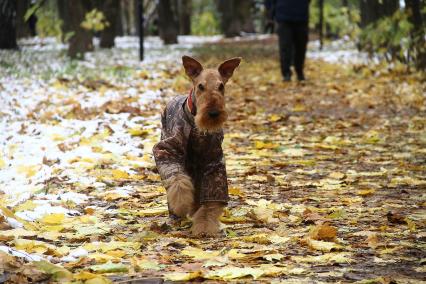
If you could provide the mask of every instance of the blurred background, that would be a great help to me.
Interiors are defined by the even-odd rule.
[[[81,58],[86,51],[93,51],[95,47],[110,48],[115,46],[117,37],[130,36],[139,36],[143,42],[143,36],[159,36],[164,44],[177,44],[181,35],[193,35],[202,36],[221,35],[225,38],[241,37],[265,33],[273,33],[274,29],[267,26],[264,4],[261,0],[79,0],[72,1],[59,0],[0,0],[0,49],[14,49],[26,44],[24,40],[20,44],[19,39],[35,37],[39,39],[53,38],[62,43],[69,43],[67,54],[73,58]],[[311,0],[310,5],[310,15],[309,24],[311,40],[318,40],[318,47],[322,48],[327,40],[344,39],[353,43],[358,50],[365,51],[371,56],[378,56],[387,61],[396,61],[418,68],[425,68],[425,27],[423,19],[426,13],[423,0]],[[97,39],[94,47],[93,38]],[[143,26],[143,33],[139,32]]]

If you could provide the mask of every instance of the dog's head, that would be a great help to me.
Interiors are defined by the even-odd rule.
[[[241,58],[234,58],[227,60],[222,63],[215,69],[212,68],[204,69],[198,61],[188,56],[183,56],[182,59],[186,74],[189,76],[193,83],[193,90],[195,97],[195,106],[197,111],[195,117],[195,124],[199,130],[209,132],[214,132],[220,130],[227,118],[227,112],[225,106],[225,85],[232,76],[235,69],[241,63]]]

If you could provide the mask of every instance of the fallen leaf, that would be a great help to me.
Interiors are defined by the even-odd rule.
[[[258,268],[244,267],[244,268],[229,266],[216,270],[208,272],[204,277],[208,279],[224,280],[228,280],[240,278],[248,276],[252,276],[255,280],[264,274],[264,271]]]
[[[312,228],[309,234],[310,238],[314,240],[329,241],[334,241],[337,235],[337,230],[336,228],[329,225],[330,224],[324,223],[326,224],[321,224],[316,226]]]
[[[64,268],[60,266],[55,265],[49,262],[43,260],[41,261],[37,261],[33,262],[37,268],[52,276],[53,281],[54,280],[61,281],[68,281],[72,280],[73,276],[71,272]]]
[[[97,273],[113,273],[128,272],[129,268],[128,266],[120,263],[116,263],[108,262],[107,263],[98,265],[93,265],[89,267],[89,269]]]
[[[333,242],[329,242],[314,240],[310,238],[306,238],[305,240],[308,246],[312,249],[321,251],[325,252],[329,252],[333,250],[339,250],[343,248],[342,246],[337,244]]]
[[[164,276],[166,280],[175,281],[189,281],[198,278],[202,277],[204,275],[199,271],[195,271],[197,272],[174,272],[166,273]]]

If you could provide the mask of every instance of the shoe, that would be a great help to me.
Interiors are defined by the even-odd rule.
[[[298,73],[297,76],[298,81],[305,81],[306,79],[303,73]]]
[[[286,82],[290,82],[291,80],[291,75],[284,75],[283,81],[284,80]]]

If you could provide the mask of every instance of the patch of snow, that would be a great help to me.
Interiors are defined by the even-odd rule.
[[[14,218],[6,217],[6,220],[9,225],[13,228],[22,228],[23,226],[23,224],[15,219]]]
[[[46,203],[40,206],[38,206],[32,210],[28,210],[17,212],[16,211],[15,215],[27,221],[34,221],[39,219],[48,214],[61,213],[68,215],[78,215],[79,213],[78,211],[74,210],[70,210],[60,206],[53,206],[46,202]]]
[[[12,249],[6,246],[0,246],[0,251],[2,251],[8,254],[18,257],[23,258],[28,261],[40,261],[45,259],[37,254],[30,254],[24,251],[20,250]]]
[[[85,249],[80,247],[70,251],[69,254],[70,257],[77,258],[83,257],[88,255],[88,251]]]

